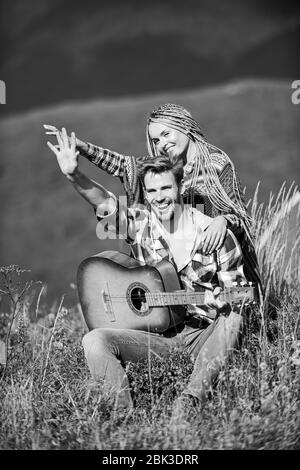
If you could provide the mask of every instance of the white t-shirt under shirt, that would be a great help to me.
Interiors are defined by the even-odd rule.
[[[192,252],[195,246],[196,239],[197,237],[197,247],[204,234],[204,231],[209,225],[213,219],[188,206],[189,207],[185,207],[178,219],[176,230],[172,233],[161,224],[161,230],[163,231],[163,235],[169,246],[172,255],[177,267],[179,273],[190,261]]]

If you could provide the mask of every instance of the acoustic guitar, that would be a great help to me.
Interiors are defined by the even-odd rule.
[[[84,317],[89,330],[96,328],[122,328],[149,331],[160,333],[183,322],[186,312],[186,304],[204,305],[204,292],[185,291],[181,287],[177,272],[173,264],[167,260],[163,260],[154,266],[144,265],[125,254],[115,251],[107,251],[83,260],[78,269],[77,278],[78,293]],[[237,285],[223,290],[218,298],[239,307],[246,303],[255,302],[255,291],[254,286],[250,285]]]

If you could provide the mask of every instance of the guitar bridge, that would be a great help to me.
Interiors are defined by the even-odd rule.
[[[101,293],[105,312],[107,316],[111,322],[115,322],[116,320],[113,310],[111,299],[109,294],[104,291],[106,290],[102,289]]]

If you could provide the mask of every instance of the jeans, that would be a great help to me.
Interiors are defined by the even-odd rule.
[[[183,393],[194,396],[201,401],[205,398],[217,377],[220,369],[232,351],[237,345],[238,339],[242,326],[242,315],[232,311],[227,316],[219,315],[217,319],[206,328],[196,328],[187,324],[181,333],[171,337],[167,337],[160,334],[128,329],[121,329],[97,328],[87,333],[82,340],[86,359],[92,376],[95,380],[104,379],[104,385],[108,392],[116,394],[118,406],[133,407],[129,384],[125,369],[127,360],[135,363],[144,359],[150,360],[152,355],[162,358],[170,356],[172,348],[181,344],[194,360],[194,367],[188,384]]]

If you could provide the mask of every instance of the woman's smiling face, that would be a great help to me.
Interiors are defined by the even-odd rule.
[[[189,146],[190,140],[185,134],[162,123],[155,122],[149,124],[149,136],[155,149],[156,155],[168,156],[172,160],[180,156],[185,157]]]

